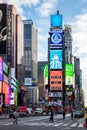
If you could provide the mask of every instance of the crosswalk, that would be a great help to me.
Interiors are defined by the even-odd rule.
[[[83,123],[80,123],[80,124],[77,122],[71,122],[73,121],[66,122],[60,121],[58,122],[56,121],[52,123],[48,121],[49,122],[44,122],[40,121],[42,122],[32,121],[24,120],[26,121],[19,120],[18,123],[19,126],[33,126],[42,127],[40,126],[49,127],[50,126],[55,128],[56,127],[63,127],[65,129],[79,127],[79,128],[83,127]],[[9,126],[10,125],[14,125],[13,122],[14,121],[9,121],[11,122],[8,121],[6,122],[5,122],[1,124],[0,125]]]

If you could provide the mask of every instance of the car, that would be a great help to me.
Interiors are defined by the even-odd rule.
[[[41,108],[36,108],[35,112],[34,110],[34,115],[42,115],[42,113],[43,113]]]
[[[84,117],[84,112],[80,110],[76,110],[74,116],[76,118],[80,118]]]
[[[42,115],[42,112],[39,110],[35,110],[34,113],[34,115]]]

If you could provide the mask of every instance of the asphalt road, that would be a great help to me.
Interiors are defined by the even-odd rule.
[[[77,118],[73,118],[75,119],[71,120],[70,116],[67,116],[63,122],[62,115],[55,115],[54,117],[54,121],[53,123],[49,121],[49,116],[41,116],[29,117],[19,118],[18,120],[18,124],[13,124],[13,119],[0,119],[0,130],[26,130],[24,129],[29,130],[55,130],[53,129],[57,130],[59,129],[60,130],[84,130],[83,123],[84,118],[79,119]]]

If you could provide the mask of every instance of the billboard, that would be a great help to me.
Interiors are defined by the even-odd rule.
[[[0,79],[2,82],[3,78],[3,60],[1,56],[0,58]]]
[[[62,89],[62,70],[56,71],[52,71],[51,69],[50,74],[50,90],[53,91],[61,91]]]
[[[0,54],[6,54],[6,45],[7,33],[6,35],[7,30],[6,19],[6,4],[0,4]]]
[[[4,81],[3,84],[3,92],[5,95],[5,104],[8,105],[10,104],[10,86],[8,86],[8,83],[7,85]]]
[[[48,78],[48,64],[46,64],[44,68],[44,77],[47,78]]]
[[[32,85],[32,78],[25,78],[25,82],[23,83],[26,85],[30,85],[28,86]]]
[[[74,72],[74,68],[73,64],[65,64],[65,84],[68,85],[73,85],[73,80]]]
[[[51,15],[51,21],[50,24],[51,22],[51,27],[62,27],[62,15],[54,14],[55,15]]]
[[[51,31],[50,34],[50,48],[62,48],[62,30],[59,30],[55,31]]]
[[[0,80],[0,93],[2,93],[2,82]]]
[[[62,69],[62,50],[50,50],[50,69]]]

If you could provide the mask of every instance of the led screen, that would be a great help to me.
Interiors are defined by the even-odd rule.
[[[0,93],[2,93],[2,82],[0,80]]]
[[[51,31],[50,34],[50,48],[62,48],[62,31],[60,30],[58,31]]]
[[[48,78],[48,64],[46,64],[44,68],[44,74],[45,78]]]
[[[8,105],[10,104],[10,86],[8,86],[8,83],[7,85],[4,81],[3,84],[3,92],[5,95],[5,104]]]
[[[50,90],[51,90],[55,91],[53,90],[58,91],[62,90],[62,71],[50,71]]]
[[[62,50],[50,50],[50,69],[62,69]]]
[[[74,69],[73,64],[66,64],[65,67],[65,84],[68,85],[73,85],[73,79]]]
[[[62,15],[54,14],[56,15],[51,15],[51,26],[56,27],[62,27]]]
[[[0,4],[0,54],[6,54],[6,39],[7,37],[6,32],[7,28],[6,23],[6,4]]]
[[[3,66],[2,68],[3,61],[1,56],[0,58],[0,79],[2,82],[3,78]]]

